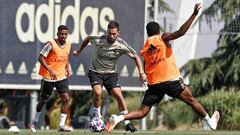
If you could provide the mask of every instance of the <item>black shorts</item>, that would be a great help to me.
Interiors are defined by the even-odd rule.
[[[58,93],[68,93],[69,91],[69,86],[68,81],[67,79],[63,79],[63,80],[55,82],[50,82],[43,80],[41,82],[41,90],[40,88],[41,92],[40,97],[44,99],[48,99],[49,96],[51,96],[51,94],[54,88],[55,87]]]
[[[93,71],[89,70],[88,76],[90,83],[92,87],[95,85],[100,85],[105,87],[109,94],[110,94],[110,92],[113,88],[120,87],[120,85],[118,83],[119,77],[118,79],[118,74],[116,73],[101,74]]]
[[[169,81],[153,85],[149,85],[148,88],[145,93],[143,98],[142,103],[144,105],[152,107],[155,103],[156,104],[160,103],[160,102],[163,98],[166,93],[169,96],[174,98],[179,97],[180,93],[184,90],[185,86],[185,85],[182,79],[178,79],[180,80],[173,81]]]

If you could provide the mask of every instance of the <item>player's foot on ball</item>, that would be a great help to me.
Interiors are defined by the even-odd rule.
[[[126,131],[135,132],[137,131],[137,127],[136,129],[131,123],[128,123],[125,127],[125,129]]]
[[[117,115],[113,114],[113,116],[112,114],[108,122],[106,123],[105,132],[109,133],[112,132],[112,131],[116,125],[121,121],[119,120]]]
[[[220,113],[217,111],[215,111],[210,119],[207,123],[210,127],[212,130],[216,130],[218,122],[220,118]]]

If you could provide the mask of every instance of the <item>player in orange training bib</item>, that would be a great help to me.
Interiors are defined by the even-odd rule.
[[[130,112],[125,115],[120,115],[118,116],[113,114],[110,119],[106,126],[106,131],[111,132],[118,122],[123,120],[140,119],[145,117],[148,113],[153,105],[160,103],[165,94],[174,98],[177,98],[192,107],[196,113],[200,116],[209,128],[210,129],[215,130],[220,116],[219,112],[217,111],[214,112],[212,117],[210,118],[208,114],[199,102],[193,97],[191,92],[188,86],[184,84],[183,80],[180,77],[180,72],[176,65],[175,58],[174,58],[171,46],[169,42],[171,40],[177,39],[185,34],[191,25],[197,15],[200,8],[200,3],[195,5],[193,14],[190,17],[180,28],[180,29],[172,33],[166,33],[160,34],[160,27],[158,23],[152,22],[148,23],[146,27],[149,38],[147,40],[143,48],[140,52],[144,59],[145,72],[147,76],[148,84],[148,88],[145,93],[143,98],[141,107],[136,111]]]

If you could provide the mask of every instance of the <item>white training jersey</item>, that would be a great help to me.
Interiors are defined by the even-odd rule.
[[[116,64],[120,56],[121,56],[124,54],[125,54],[132,58],[136,55],[136,51],[127,44],[124,40],[119,37],[116,40],[113,44],[108,43],[106,34],[101,36],[89,36],[90,43],[93,45],[94,45],[95,52],[93,58],[92,57],[92,62],[90,66],[90,70],[100,73],[104,74],[107,73],[115,73],[117,69],[117,65]]]

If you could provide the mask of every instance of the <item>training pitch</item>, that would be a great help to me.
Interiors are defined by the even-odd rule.
[[[213,131],[209,132],[203,131],[138,131],[134,133],[127,132],[123,130],[114,130],[111,134],[102,132],[100,133],[93,133],[86,129],[78,130],[80,129],[75,130],[72,132],[58,132],[55,130],[38,130],[37,132],[33,133],[26,129],[22,130],[18,133],[8,132],[8,130],[6,129],[0,129],[0,135],[105,135],[103,134],[116,135],[132,134],[147,135],[240,135],[240,131]]]

